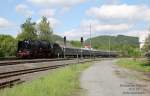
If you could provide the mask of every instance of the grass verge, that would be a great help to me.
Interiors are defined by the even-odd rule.
[[[76,89],[80,88],[79,83],[78,77],[79,77],[80,72],[89,66],[91,65],[88,63],[87,63],[85,64],[72,65],[64,68],[58,69],[55,71],[51,73],[46,76],[39,79],[33,81],[29,83],[27,83],[20,85],[16,86],[13,88],[8,88],[0,91],[0,96],[71,96]]]
[[[122,67],[128,68],[133,70],[145,72],[150,72],[150,64],[147,64],[149,63],[145,60],[142,60],[138,59],[140,60],[128,59],[119,59],[117,62],[118,65]]]

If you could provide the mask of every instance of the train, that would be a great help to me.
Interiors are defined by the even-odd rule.
[[[79,48],[65,47],[60,45],[56,43],[51,43],[46,41],[38,40],[26,40],[22,41],[19,41],[18,43],[17,54],[16,54],[18,58],[70,58],[85,57],[83,58],[90,57],[116,57],[118,56],[117,52],[110,51],[112,52],[106,51],[93,50],[89,49]]]

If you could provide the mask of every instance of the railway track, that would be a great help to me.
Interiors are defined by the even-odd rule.
[[[34,59],[24,60],[20,60],[16,59],[18,60],[4,61],[0,61],[0,66],[5,66],[12,65],[23,64],[28,63],[32,63],[45,62],[55,61],[68,60],[74,60],[72,58],[70,59],[71,58],[67,59],[69,58],[63,59],[65,58],[61,58],[59,59]]]
[[[73,63],[69,63],[54,65],[52,65],[44,67],[35,68],[25,69],[13,71],[5,72],[0,73],[0,81],[1,79],[0,85],[0,89],[7,87],[11,87],[17,84],[19,84],[25,81],[21,81],[21,79],[17,77],[24,75],[24,74],[28,74],[37,72],[49,70],[58,68],[67,66],[72,64],[79,63],[89,62],[89,60],[81,61],[79,61],[75,60],[77,61]],[[12,78],[14,79],[9,79]]]
[[[43,71],[51,69],[55,69],[61,67],[63,67],[69,64],[62,64],[60,65],[51,66],[36,68],[34,68],[22,70],[12,71],[8,72],[0,73],[0,79],[7,78],[20,75],[31,73],[42,71]]]
[[[8,87],[10,88],[16,85],[23,83],[25,81],[23,81],[19,78],[15,78],[13,79],[9,79],[4,81],[0,83],[0,89],[2,89]]]
[[[0,57],[0,61],[11,60],[17,60],[18,58],[14,56],[12,57],[4,57],[6,58]]]

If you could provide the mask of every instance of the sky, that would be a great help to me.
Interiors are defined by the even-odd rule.
[[[149,32],[148,31],[150,28],[150,0],[1,0],[0,7],[0,34],[8,34],[14,36],[15,38],[19,32],[20,34],[21,30],[20,25],[29,17],[31,17],[33,21],[38,23],[40,20],[42,16],[46,16],[48,19],[53,29],[55,34],[62,36],[66,36],[68,40],[80,40],[81,36],[85,38],[86,39],[90,37],[90,25],[91,27],[91,31],[92,37],[98,36],[101,35],[118,35],[118,34],[131,36],[135,36],[139,37],[141,42],[145,39]]]

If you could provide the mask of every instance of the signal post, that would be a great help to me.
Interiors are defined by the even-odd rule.
[[[83,41],[84,43],[83,37],[81,37],[81,59],[83,59],[83,49],[82,51],[83,45]]]

